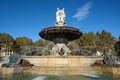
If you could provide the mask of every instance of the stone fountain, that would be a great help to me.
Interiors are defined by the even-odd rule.
[[[75,45],[69,43],[70,41],[75,40],[81,37],[82,33],[83,32],[79,31],[80,30],[72,27],[68,27],[65,21],[65,17],[66,17],[64,10],[65,9],[59,9],[58,7],[56,14],[56,21],[55,26],[46,28],[40,31],[39,34],[43,39],[48,40],[54,42],[54,44],[50,44],[49,42],[48,47],[49,45],[53,45],[52,49],[47,49],[47,45],[46,48],[40,48],[42,47],[38,48],[43,50],[41,52],[43,55],[48,53],[49,51],[51,56],[24,56],[14,55],[10,57],[10,60],[8,64],[4,64],[1,70],[5,74],[17,73],[21,73],[25,72],[35,74],[85,74],[89,72],[90,73],[97,73],[101,70],[97,70],[96,68],[90,67],[96,60],[100,60],[102,59],[101,57],[91,56],[72,56],[69,54],[73,52],[73,50],[69,49],[70,44],[71,45],[75,47]],[[30,65],[23,65],[27,63]],[[29,54],[29,51],[28,52]],[[62,56],[64,57],[61,57]],[[20,67],[17,67],[18,66]]]
[[[65,17],[66,17],[64,10],[64,8],[60,10],[58,7],[56,14],[56,22],[54,27],[50,27],[46,28],[41,31],[40,32],[39,34],[43,39],[53,41],[55,45],[53,46],[52,50],[50,50],[51,55],[60,56],[66,56],[70,54],[71,52],[71,50],[66,46],[68,43],[68,41],[70,41],[80,38],[82,34],[82,32],[77,29],[72,27],[68,27],[65,21]]]

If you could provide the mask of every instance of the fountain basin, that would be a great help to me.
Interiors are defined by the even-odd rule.
[[[58,74],[58,73],[62,74],[66,74],[70,73],[72,74],[87,73],[85,72],[94,73],[98,71],[99,70],[95,70],[93,67],[89,67],[97,60],[101,60],[102,58],[103,57],[89,56],[22,56],[21,58],[28,61],[35,66],[22,67],[18,66],[12,67],[1,67],[2,72],[5,74],[19,73],[24,72],[29,72],[41,74]],[[87,70],[89,71],[86,71]]]
[[[90,66],[97,60],[102,60],[103,58],[104,57],[90,56],[22,56],[21,58],[25,60],[27,60],[32,64],[36,66],[45,66],[52,67],[50,66],[55,67],[61,67],[59,66],[66,67],[81,66]]]

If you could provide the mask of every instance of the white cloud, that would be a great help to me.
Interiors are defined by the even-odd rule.
[[[93,3],[89,2],[87,3],[81,7],[79,9],[78,7],[77,13],[72,17],[78,19],[80,21],[86,18],[87,16],[88,18],[89,12],[90,7],[91,9],[92,4]]]

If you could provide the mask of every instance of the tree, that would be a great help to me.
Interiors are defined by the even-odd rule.
[[[90,33],[86,33],[81,36],[77,41],[76,39],[76,43],[80,45],[78,46],[95,46],[96,45],[95,42],[96,35],[92,32],[88,32]]]
[[[9,34],[5,33],[0,33],[0,50],[3,51],[14,51],[14,41],[13,37]]]
[[[19,37],[17,38],[16,39],[16,45],[21,46],[29,46],[33,44],[32,39],[31,39],[27,37]]]
[[[96,32],[96,34],[92,33],[94,32],[89,32],[82,35],[79,39],[75,40],[76,43],[81,47],[93,47],[97,49],[95,50],[100,50],[101,52],[112,53],[110,54],[115,53],[114,47],[113,47],[115,43],[115,38],[110,34],[112,33],[107,32],[104,30],[101,32]]]
[[[23,36],[24,37],[17,37],[15,41],[16,45],[16,51],[20,53],[24,53],[27,49],[33,45],[33,43],[32,39],[31,39],[27,37]]]
[[[35,46],[44,46],[44,41],[41,39],[40,39],[35,42],[34,43]]]
[[[113,47],[115,38],[110,34],[112,33],[107,32],[104,30],[100,33],[96,33],[97,37],[96,43],[97,43],[98,48],[102,51],[110,53],[110,50],[113,50],[115,48]]]

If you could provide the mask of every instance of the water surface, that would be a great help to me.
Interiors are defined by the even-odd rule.
[[[74,75],[60,75],[62,74],[54,75],[41,75],[35,74],[37,75],[33,74],[20,74],[6,75],[1,74],[0,76],[0,80],[120,80],[120,75],[114,75],[106,73],[102,74],[88,74]]]

